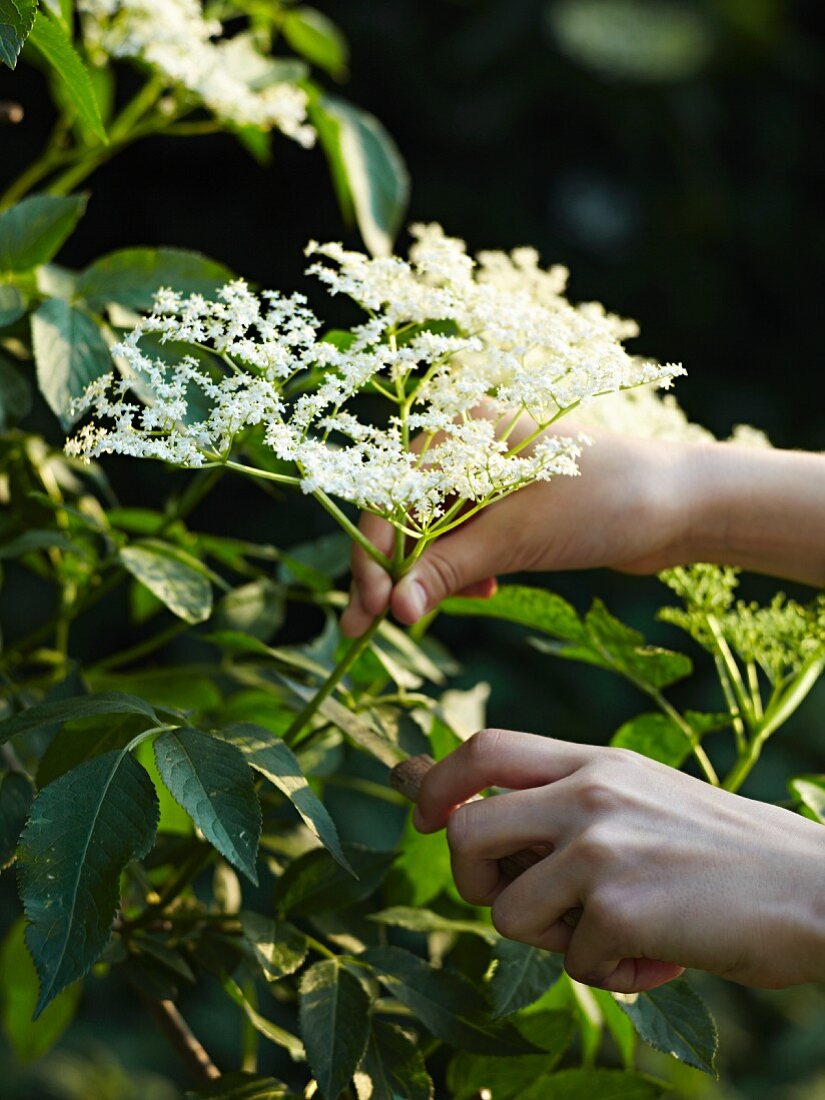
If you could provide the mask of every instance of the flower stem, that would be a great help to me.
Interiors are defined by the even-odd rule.
[[[321,490],[316,490],[312,495],[322,506],[363,550],[389,573],[393,574],[393,564],[388,557],[376,548],[370,540],[366,538],[356,525],[352,523],[343,511]]]
[[[386,611],[374,619],[371,625],[363,635],[354,639],[338,663],[333,669],[314,696],[309,700],[293,721],[283,737],[288,744],[294,746],[324,701],[329,697],[361,655],[368,647],[387,615]]]

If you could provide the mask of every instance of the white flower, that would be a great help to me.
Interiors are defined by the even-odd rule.
[[[224,31],[219,19],[206,20],[200,0],[79,0],[78,9],[84,15],[83,28],[88,48],[115,58],[135,58],[155,68],[171,83],[191,93],[219,117],[241,126],[253,126],[265,129],[276,128],[305,147],[315,144],[315,130],[306,123],[307,96],[303,90],[279,76],[278,62],[259,53],[250,35],[242,34],[215,42]]]
[[[410,256],[373,259],[335,244],[311,244],[312,268],[331,294],[345,294],[367,310],[368,319],[337,340],[320,338],[321,324],[300,295],[252,294],[241,280],[225,286],[214,301],[161,290],[153,311],[114,350],[124,378],[94,383],[79,406],[114,426],[85,428],[70,445],[74,453],[92,456],[111,451],[156,457],[187,466],[228,457],[239,434],[257,426],[277,459],[295,464],[304,492],[330,494],[384,516],[415,537],[456,522],[461,501],[474,511],[536,480],[575,475],[584,438],[557,437],[545,432],[533,447],[511,447],[505,428],[517,413],[528,412],[543,431],[568,409],[599,406],[608,395],[646,384],[667,385],[683,368],[630,357],[620,342],[636,328],[591,303],[575,307],[562,296],[566,275],[558,267],[542,273],[532,250],[483,254],[477,266],[461,243],[435,226],[416,226]],[[146,339],[195,345],[201,350],[170,365],[145,351]],[[129,389],[145,401],[145,408],[125,399]]]

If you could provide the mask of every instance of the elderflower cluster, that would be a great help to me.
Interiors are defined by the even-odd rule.
[[[265,129],[276,128],[306,148],[315,144],[315,130],[306,123],[307,96],[304,91],[280,76],[277,62],[258,52],[250,35],[240,34],[230,39],[219,39],[224,30],[219,20],[206,18],[200,0],[79,0],[78,9],[83,15],[84,36],[89,48],[114,58],[134,58],[149,65],[161,73],[165,79],[191,93],[220,118],[242,126],[253,126]]]
[[[577,473],[583,438],[558,437],[543,431],[567,410],[605,399],[601,395],[645,383],[667,384],[682,368],[634,360],[620,342],[635,329],[592,304],[574,306],[563,297],[564,280],[558,269],[541,272],[534,252],[482,254],[477,263],[437,226],[418,226],[409,258],[372,258],[334,244],[310,244],[311,269],[332,294],[345,294],[365,310],[368,318],[341,337],[323,339],[320,322],[300,295],[252,294],[241,280],[228,285],[212,300],[167,290],[157,294],[154,310],[112,350],[121,372],[93,383],[75,410],[96,415],[68,444],[70,452],[87,458],[113,452],[163,459],[187,467],[227,459],[243,430],[257,427],[276,458],[293,464],[304,492],[330,494],[384,516],[416,538],[454,517],[458,501],[484,506],[532,482]],[[530,447],[508,443],[508,427],[525,411],[543,432]],[[171,363],[150,350],[156,342],[193,345],[193,353]]]

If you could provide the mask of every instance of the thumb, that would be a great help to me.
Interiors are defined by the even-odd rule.
[[[497,571],[489,541],[484,536],[484,520],[480,518],[435,542],[409,572],[395,586],[391,599],[391,608],[396,620],[408,625],[415,623],[448,596],[460,593],[468,595],[489,596],[495,592],[495,581],[490,575]]]

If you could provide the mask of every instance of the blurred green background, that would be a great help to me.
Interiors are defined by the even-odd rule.
[[[818,29],[822,3],[808,0],[318,0],[349,36],[352,52],[351,99],[380,115],[407,159],[413,182],[410,220],[436,220],[475,248],[535,245],[549,262],[569,264],[573,298],[594,298],[642,323],[638,351],[687,365],[676,394],[690,415],[723,436],[738,421],[757,424],[780,446],[825,449],[821,298],[825,263],[823,120],[825,109],[825,43]],[[172,142],[156,137],[127,151],[92,177],[90,210],[61,259],[78,266],[111,249],[139,243],[196,247],[264,286],[299,287],[319,302],[318,292],[302,275],[307,238],[358,240],[343,229],[320,157],[278,140],[274,165],[263,171],[228,136]],[[631,689],[601,672],[555,662],[529,649],[518,630],[452,619],[434,627],[462,664],[457,686],[490,682],[489,723],[605,743],[619,724],[646,707]],[[825,990],[810,988],[762,994],[699,978],[720,1019],[722,1085],[679,1069],[677,1096],[792,1100],[825,1098]],[[20,1070],[2,1045],[1,1097],[165,1100],[176,1095],[177,1066],[127,995],[110,981],[85,998],[78,1027],[35,1069]],[[192,519],[193,527],[286,544],[323,533],[323,521],[291,501],[289,511],[267,504],[253,486],[224,485]],[[746,794],[782,801],[790,774],[825,770],[825,690],[820,689],[766,752]],[[681,639],[653,618],[666,593],[657,581],[598,573],[543,578],[580,608],[594,595],[657,640],[681,646]],[[2,132],[2,176],[11,178],[32,156],[46,135],[52,110],[40,75],[24,67],[0,73],[0,97],[22,101],[27,121]],[[156,503],[168,492],[170,474],[122,460],[106,464],[119,497],[130,504]],[[4,634],[12,635],[38,614],[39,588],[22,572],[0,595]],[[125,604],[113,599],[80,646],[91,655],[123,642],[129,630]],[[186,1010],[216,1055],[231,1040],[224,1017],[202,1000]],[[696,709],[717,705],[710,671],[697,653],[701,674],[679,689]],[[764,597],[776,589],[769,581],[748,577],[744,590]],[[0,879],[0,903],[11,920],[13,884]],[[314,625],[298,619],[287,624],[296,639]],[[57,429],[44,415],[39,428],[58,442]],[[650,1067],[666,1073],[666,1060],[650,1055]]]

